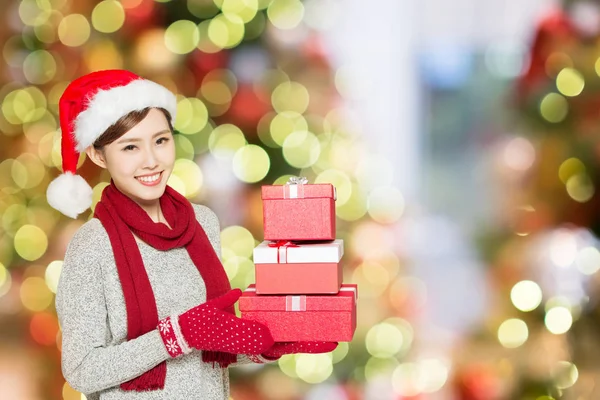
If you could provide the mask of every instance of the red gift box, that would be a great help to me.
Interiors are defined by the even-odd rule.
[[[335,188],[330,184],[287,184],[285,185],[274,185],[262,186],[261,193],[263,208],[263,223],[265,240],[335,240],[336,223],[335,212]]]
[[[260,295],[265,294],[337,294],[342,284],[343,276],[340,261],[343,254],[343,240],[317,243],[293,243],[288,241],[272,242],[264,241],[253,250],[256,276],[256,293]]]
[[[242,318],[263,323],[268,327],[275,341],[323,341],[348,342],[352,340],[356,325],[357,284],[344,284],[337,295],[290,295],[286,296],[274,295],[257,295],[253,284],[243,293],[239,300],[239,307]]]

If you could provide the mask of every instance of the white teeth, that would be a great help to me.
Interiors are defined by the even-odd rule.
[[[154,182],[158,180],[160,176],[160,173],[155,174],[157,175],[141,177],[137,177],[138,180],[148,183]]]

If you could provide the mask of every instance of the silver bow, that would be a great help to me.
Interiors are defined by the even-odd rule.
[[[292,176],[292,178],[291,176],[286,184],[289,185],[301,185],[306,184],[308,183],[308,179],[305,177],[298,177]]]

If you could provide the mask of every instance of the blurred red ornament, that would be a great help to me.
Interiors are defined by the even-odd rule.
[[[191,53],[189,59],[190,64],[190,69],[196,77],[198,82],[202,82],[203,78],[210,72],[217,69],[223,69],[227,68],[229,61],[229,52],[224,50],[214,53],[205,53],[198,50]]]
[[[123,3],[125,11],[125,21],[123,26],[120,31],[125,36],[132,38],[138,36],[141,31],[158,25],[162,18],[159,10],[154,0],[144,0],[138,1],[130,0]],[[127,8],[128,3],[132,6]]]
[[[556,50],[558,41],[567,41],[576,38],[576,29],[568,16],[564,11],[559,9],[552,12],[541,20],[536,28],[529,54],[529,63],[525,72],[517,82],[517,92],[518,100],[523,100],[534,91],[539,86],[543,84],[546,78],[546,60],[551,53]]]
[[[236,93],[233,98],[229,109],[226,115],[232,122],[247,132],[254,132],[259,121],[267,112],[271,111],[270,104],[267,103],[259,97],[250,84],[240,84]]]
[[[59,329],[57,318],[53,315],[47,312],[43,312],[34,315],[30,322],[30,333],[33,339],[39,344],[47,346],[54,345],[56,341],[56,336]]]
[[[473,365],[458,373],[455,380],[457,400],[492,400],[498,398],[498,393],[499,382],[493,371],[489,368],[479,365]]]

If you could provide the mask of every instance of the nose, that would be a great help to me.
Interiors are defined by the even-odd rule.
[[[151,147],[147,149],[146,150],[144,154],[143,166],[144,167],[142,168],[151,170],[156,168],[158,166],[157,155],[156,155],[154,150],[151,145]]]

